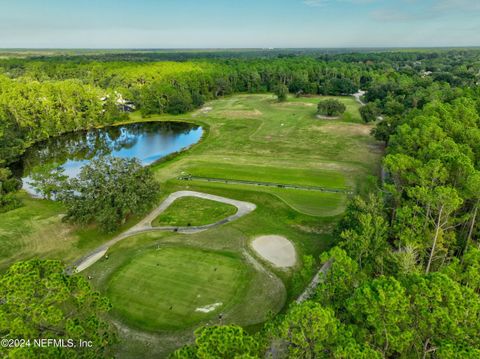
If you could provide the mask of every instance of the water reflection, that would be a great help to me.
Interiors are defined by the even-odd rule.
[[[61,165],[65,170],[65,174],[71,177],[77,175],[82,167],[93,159],[105,155],[124,158],[138,158],[144,165],[148,165],[174,152],[178,151],[199,141],[203,131],[201,127],[185,123],[169,122],[147,122],[92,130],[73,133],[50,139],[29,148],[18,164],[16,173],[23,178],[24,188],[32,194],[34,190],[28,185],[29,177],[36,166],[53,163]]]

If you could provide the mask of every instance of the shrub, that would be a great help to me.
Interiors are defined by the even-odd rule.
[[[326,116],[338,116],[342,114],[346,111],[346,107],[344,104],[337,100],[333,99],[322,100],[318,105],[318,114]]]

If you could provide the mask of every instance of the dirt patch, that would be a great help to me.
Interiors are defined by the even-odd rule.
[[[296,253],[295,248],[291,242],[287,238],[276,235],[267,235],[265,236],[261,236],[254,239],[251,244],[253,249],[264,259],[276,266],[282,268],[293,267],[296,263]]]
[[[330,227],[329,225],[327,229],[323,226],[315,227],[303,225],[296,224],[291,226],[303,232],[308,233],[322,234],[327,232],[332,229]]]
[[[370,125],[355,124],[345,123],[334,123],[328,124],[328,123],[322,126],[316,126],[311,128],[312,130],[316,130],[320,132],[327,133],[339,134],[344,135],[358,135],[369,136],[371,132],[372,128]]]
[[[262,115],[262,112],[256,109],[254,110],[236,110],[220,111],[219,113],[220,115],[225,117],[242,118],[256,118]]]
[[[313,107],[317,106],[313,103],[303,102],[283,102],[278,104],[278,105],[284,107],[295,107],[293,106],[302,107]]]
[[[199,115],[205,115],[212,111],[214,109],[211,107],[203,107],[191,115],[193,117],[197,117]]]

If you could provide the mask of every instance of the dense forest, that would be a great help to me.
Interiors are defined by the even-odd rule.
[[[176,358],[200,358],[209,357],[248,358],[279,354],[294,358],[480,358],[480,236],[480,50],[421,50],[415,51],[353,53],[277,53],[273,56],[259,51],[255,56],[243,53],[209,55],[178,53],[151,55],[141,53],[14,58],[0,59],[0,160],[1,170],[0,203],[10,204],[19,184],[8,177],[8,167],[33,143],[63,133],[112,123],[126,115],[119,104],[129,101],[145,116],[162,113],[181,114],[201,106],[207,101],[238,92],[260,93],[273,92],[282,84],[292,95],[349,95],[361,89],[366,91],[362,116],[365,121],[377,121],[373,135],[387,144],[382,178],[375,193],[353,199],[336,230],[334,247],[322,255],[321,262],[330,264],[330,268],[312,297],[303,303],[292,305],[284,314],[273,319],[258,333],[251,335],[236,326],[213,327],[196,331],[196,343],[174,353]]]
[[[195,59],[179,62],[154,62],[147,56],[142,62],[132,55],[130,61],[110,60],[115,54],[93,56],[29,58],[9,58],[0,60],[0,117],[2,132],[0,136],[0,158],[7,163],[11,162],[34,142],[66,132],[110,123],[122,116],[118,103],[127,100],[133,103],[145,116],[161,113],[184,113],[200,106],[206,101],[222,96],[240,92],[256,93],[273,91],[280,84],[286,85],[291,93],[298,94],[345,95],[353,93],[360,88],[368,91],[366,100],[375,104],[382,113],[391,117],[383,126],[411,109],[417,109],[434,100],[447,101],[459,96],[462,89],[477,84],[480,65],[476,51],[452,51],[444,52],[349,54],[306,56],[298,56],[288,53],[272,58],[243,59],[240,51],[237,59],[234,52],[230,58],[196,59],[196,53],[191,54]],[[177,54],[182,60],[187,55]],[[118,54],[119,59],[124,59],[124,55]]]

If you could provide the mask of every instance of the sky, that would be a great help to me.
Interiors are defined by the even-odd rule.
[[[480,46],[480,0],[222,0],[14,0],[0,0],[0,48],[244,48],[295,48],[318,47],[338,48],[351,47],[425,47],[448,46]]]

